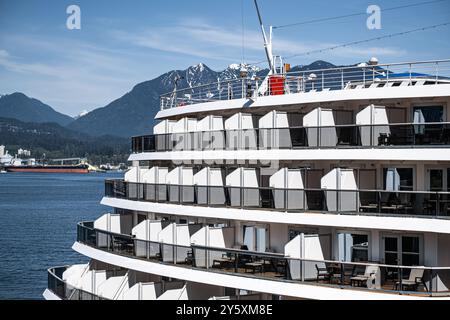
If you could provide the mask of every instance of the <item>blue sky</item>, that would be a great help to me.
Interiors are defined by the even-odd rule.
[[[215,1],[210,0],[172,1],[135,0],[131,1],[108,0],[82,1],[50,0],[0,0],[0,95],[19,91],[41,100],[59,111],[73,116],[84,110],[90,110],[104,106],[132,89],[137,83],[152,79],[165,72],[174,69],[184,69],[191,65],[202,62],[215,70],[222,70],[232,63],[239,63],[242,59],[242,7],[244,8],[245,60],[249,62],[261,61],[265,58],[257,18],[252,0],[237,0]],[[275,31],[274,45],[276,54],[287,56],[358,40],[370,38],[450,21],[450,0],[430,4],[390,11],[382,13],[382,30],[368,30],[366,26],[367,16],[359,16],[332,21],[309,24]],[[396,62],[450,58],[450,26],[363,44],[313,55],[296,57],[290,61],[293,65],[310,63],[320,59],[336,64],[350,64],[368,60],[372,56],[376,56],[382,62]],[[259,0],[265,25],[280,25],[314,19],[364,12],[371,3],[386,8],[422,2],[427,0],[397,1],[359,1],[353,0],[339,1]],[[66,9],[71,3],[81,7],[81,30],[67,30],[66,25]]]

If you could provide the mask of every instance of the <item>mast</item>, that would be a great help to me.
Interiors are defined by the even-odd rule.
[[[273,59],[272,46],[272,26],[270,29],[269,41],[268,41],[265,30],[264,26],[257,1],[258,0],[254,0],[255,8],[256,6],[257,13],[261,28],[264,41],[264,45],[267,59],[269,64],[270,72],[271,74],[275,74],[275,68]]]

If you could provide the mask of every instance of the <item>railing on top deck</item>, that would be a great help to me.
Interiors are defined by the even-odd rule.
[[[189,246],[163,243],[138,239],[130,235],[114,233],[93,228],[91,222],[86,224],[82,222],[77,225],[77,241],[91,247],[115,254],[168,265],[191,268],[213,272],[218,272],[261,279],[299,283],[311,285],[334,287],[353,290],[367,290],[395,294],[407,294],[423,296],[450,296],[450,267],[433,267],[390,265],[377,262],[350,262],[340,261],[303,259],[293,258],[280,253],[261,252],[224,248],[205,247],[193,244]]]
[[[127,182],[123,180],[105,180],[105,196],[115,198],[137,201],[207,207],[271,210],[285,212],[313,212],[354,215],[376,215],[450,219],[450,192],[400,191],[370,190],[338,190],[305,188],[307,189],[288,189],[257,187],[207,186],[194,185],[190,186],[182,185],[154,184]]]
[[[424,123],[420,124],[410,123],[397,123],[377,125],[347,125],[311,127],[268,128],[235,130],[211,131],[165,134],[140,136],[132,138],[132,153],[179,151],[242,150],[250,150],[320,148],[369,148],[378,147],[382,148],[408,146],[432,146],[439,147],[450,146],[450,122],[440,122],[438,123]]]
[[[293,72],[273,76],[267,79],[259,78],[242,78],[215,82],[199,86],[181,89],[161,95],[160,101],[162,110],[185,106],[194,104],[224,100],[257,98],[261,96],[279,95],[308,92],[335,90],[370,88],[384,87],[432,85],[444,83],[450,83],[450,59],[441,60],[401,63],[343,67]]]

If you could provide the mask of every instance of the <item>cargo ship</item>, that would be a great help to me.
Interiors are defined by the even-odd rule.
[[[72,173],[85,174],[89,173],[89,165],[85,164],[80,164],[76,165],[33,165],[13,166],[5,167],[6,172],[20,172],[41,173]]]
[[[41,173],[69,173],[86,174],[92,171],[96,171],[95,167],[89,165],[87,159],[81,158],[57,159],[48,160],[47,162],[42,161],[37,161],[34,159],[28,159],[24,160],[15,158],[10,164],[6,165],[4,169],[8,172],[18,172]]]

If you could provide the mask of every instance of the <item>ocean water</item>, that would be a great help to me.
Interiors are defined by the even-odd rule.
[[[81,175],[75,174],[45,174],[9,173],[0,175],[0,299],[43,299],[42,294],[47,285],[47,268],[81,263],[85,263],[89,260],[70,249],[76,239],[76,226],[79,221],[92,221],[111,209],[100,204],[104,191],[104,180],[110,178],[121,178],[123,174],[114,173]]]

